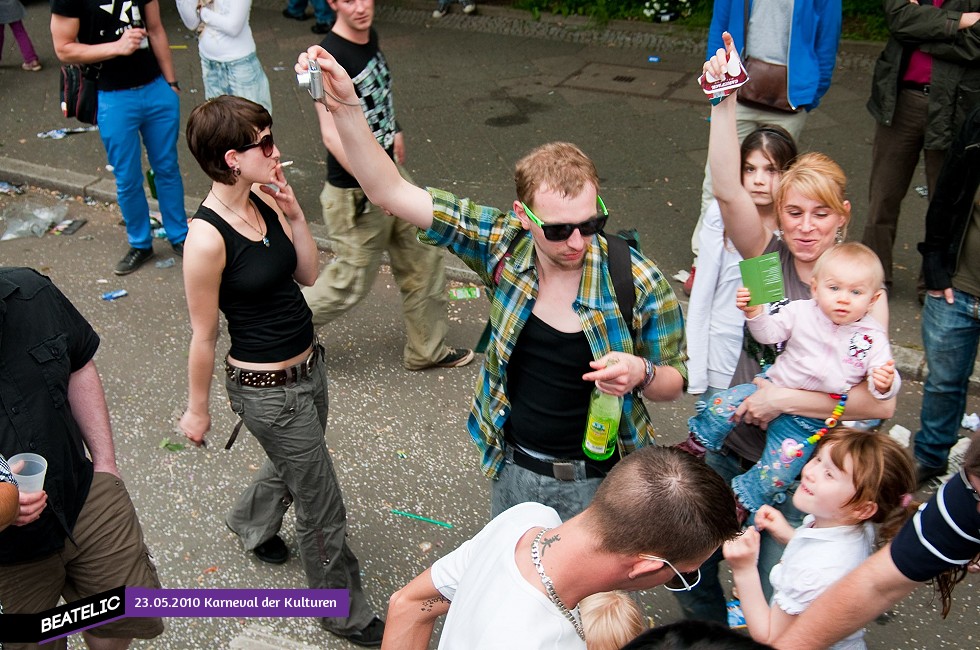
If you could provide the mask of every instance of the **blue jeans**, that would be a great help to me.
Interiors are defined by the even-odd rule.
[[[720,548],[701,567],[701,582],[690,592],[674,592],[686,619],[714,621],[727,626],[726,595],[719,579],[719,565],[723,558]],[[772,589],[769,579],[770,571],[780,560],[784,547],[773,539],[768,533],[762,532],[758,567],[763,590],[767,601],[771,599]],[[737,455],[726,450],[720,452],[708,451],[705,458],[706,463],[727,481],[732,481],[745,471],[751,464]],[[791,498],[776,506],[792,526],[797,527],[802,524],[803,513],[794,507]],[[796,483],[789,490],[790,495],[795,492]]]
[[[232,95],[248,99],[261,105],[272,115],[272,107],[269,81],[255,52],[239,59],[226,62],[213,61],[201,56],[202,77],[204,82],[206,100],[222,95]]]
[[[328,4],[327,0],[288,0],[286,11],[296,16],[300,16],[305,13],[306,8],[309,3],[313,5],[316,23],[332,23],[335,19],[335,14]]]
[[[562,520],[566,521],[583,511],[591,502],[602,478],[587,478],[584,461],[574,461],[574,481],[564,481],[537,473],[514,464],[512,447],[505,446],[505,463],[491,487],[491,519],[514,505],[526,502],[537,502],[555,509]]]
[[[980,298],[954,289],[954,302],[951,306],[941,297],[926,296],[922,314],[922,335],[928,369],[921,409],[921,428],[914,438],[914,454],[917,461],[926,467],[935,468],[947,465],[949,449],[957,442],[961,419],[966,406],[969,378],[973,370],[980,338]]]
[[[697,396],[697,400],[695,403],[695,409],[697,413],[701,413],[708,405],[712,400],[715,395],[728,389],[708,386],[704,393]]]
[[[146,85],[131,89],[98,92],[98,124],[109,162],[114,168],[117,188],[117,199],[125,221],[129,245],[134,248],[152,249],[152,238],[149,217],[149,208],[143,184],[141,137],[151,167],[154,171],[158,200],[164,227],[171,244],[183,243],[187,233],[187,220],[184,205],[184,193],[176,147],[180,126],[179,96],[168,85],[162,75]]]
[[[822,420],[785,414],[772,420],[767,428],[766,445],[761,458],[751,469],[732,480],[732,487],[740,501],[749,511],[756,512],[761,505],[782,503],[785,499],[788,487],[797,479],[803,467],[813,453],[814,445],[805,444],[806,439],[825,425]],[[732,387],[710,398],[705,409],[689,419],[689,429],[698,441],[709,450],[720,451],[733,426],[732,417],[740,404],[758,389],[754,384],[740,384]],[[789,455],[783,450],[784,446],[788,447]]]

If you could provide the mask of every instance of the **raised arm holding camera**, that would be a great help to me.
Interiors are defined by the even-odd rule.
[[[653,442],[653,428],[643,400],[667,401],[679,398],[685,382],[682,321],[679,306],[667,280],[652,262],[633,249],[624,255],[635,302],[631,317],[619,307],[610,269],[610,243],[601,231],[610,217],[599,195],[598,173],[592,161],[575,145],[559,142],[540,146],[517,163],[515,175],[517,198],[507,212],[484,206],[437,189],[421,189],[402,177],[394,161],[378,143],[363,114],[351,80],[341,65],[323,47],[315,46],[300,55],[295,71],[305,73],[311,58],[318,61],[324,91],[321,110],[328,111],[347,159],[346,166],[372,203],[425,231],[418,236],[423,242],[448,248],[481,277],[491,295],[491,339],[467,426],[481,454],[483,472],[492,479],[492,514],[496,515],[518,503],[534,500],[555,507],[563,520],[575,515],[589,503],[599,482],[622,455]],[[592,385],[607,393],[625,397],[617,444],[619,453],[605,461],[588,460],[581,449]]]

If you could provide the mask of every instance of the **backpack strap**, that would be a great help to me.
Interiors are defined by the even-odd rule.
[[[630,245],[625,239],[618,235],[606,236],[608,248],[608,265],[618,305],[629,330],[631,338],[635,340],[635,333],[633,325],[633,314],[635,302],[635,294],[632,273]]]
[[[493,276],[492,275],[494,288],[498,287],[504,266],[508,258],[512,257],[514,251],[517,245],[525,236],[522,232],[516,235],[511,241],[506,252],[498,262],[494,269]]]
[[[492,290],[487,290],[487,296],[492,302],[493,298],[492,293],[499,285],[504,266],[509,258],[513,256],[513,252],[518,244],[525,236],[522,231],[511,240],[505,253],[495,266],[492,276],[493,285]],[[478,353],[485,353],[491,337],[491,325],[489,315],[487,321],[478,341],[474,347],[474,351]]]

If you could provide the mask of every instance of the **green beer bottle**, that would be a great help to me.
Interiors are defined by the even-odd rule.
[[[618,429],[622,413],[624,401],[622,397],[601,392],[596,386],[591,393],[587,422],[582,444],[583,451],[587,457],[596,460],[606,460],[615,452],[618,436]]]
[[[146,176],[147,184],[149,188],[150,194],[153,199],[158,199],[156,186],[155,183],[155,171],[151,168],[146,171]]]

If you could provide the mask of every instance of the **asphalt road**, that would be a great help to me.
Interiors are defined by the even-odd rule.
[[[92,323],[103,339],[96,361],[106,388],[120,467],[129,486],[165,588],[244,588],[305,586],[290,515],[282,535],[295,556],[284,566],[264,565],[245,553],[223,523],[224,513],[264,458],[259,445],[246,433],[230,452],[221,448],[236,421],[226,403],[223,386],[216,380],[211,397],[213,424],[209,448],[169,451],[160,445],[183,440],[173,427],[186,399],[186,350],[190,335],[178,258],[171,267],[157,268],[173,258],[166,244],[156,243],[157,257],[138,272],[120,279],[109,272],[123,234],[116,205],[89,205],[37,189],[17,197],[0,195],[0,215],[10,215],[26,206],[66,204],[69,218],[90,219],[75,235],[17,239],[0,242],[2,264],[31,266],[52,277]],[[345,496],[352,547],[360,559],[367,592],[378,610],[383,612],[388,595],[449,550],[477,532],[489,517],[489,491],[464,426],[478,367],[410,373],[400,366],[403,337],[397,288],[386,268],[368,298],[345,318],[319,331],[326,345],[331,404],[327,438]],[[162,638],[133,645],[138,648],[348,648],[307,619],[259,619],[173,618]],[[869,648],[974,648],[980,635],[976,614],[976,576],[958,588],[953,611],[943,624],[925,588],[899,606],[887,623],[873,625],[868,635]],[[472,345],[480,335],[488,305],[481,299],[450,302],[451,344]],[[693,400],[689,396],[674,404],[651,405],[660,444],[672,444],[684,438]],[[647,613],[658,625],[678,619],[680,611],[667,591],[656,590],[640,596]],[[905,382],[894,422],[915,430],[921,398],[921,383]],[[390,514],[392,508],[454,524],[452,530]],[[128,296],[108,303],[99,295],[114,289],[127,289]],[[222,334],[218,351],[227,349],[227,338]],[[973,397],[968,410],[980,410]]]

